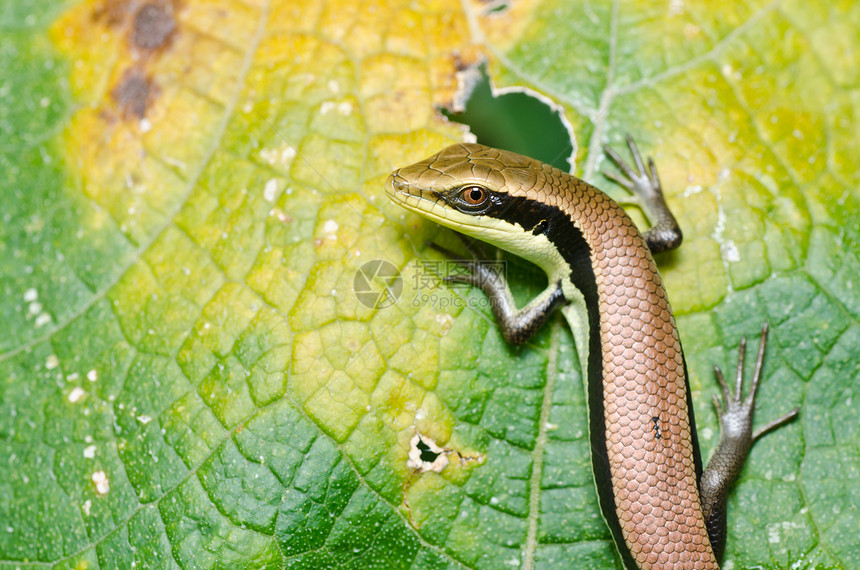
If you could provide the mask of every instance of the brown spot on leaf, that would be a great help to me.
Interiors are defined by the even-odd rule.
[[[133,63],[124,72],[110,92],[110,97],[118,108],[118,115],[124,120],[144,119],[160,91],[150,70],[153,62],[163,55],[165,49],[171,45],[177,35],[179,26],[175,15],[182,4],[183,0],[99,0],[93,5],[92,20],[125,35],[129,52],[119,54],[121,59],[130,59]],[[105,113],[104,117],[117,117],[112,113]]]
[[[147,110],[151,105],[159,91],[152,78],[147,76],[142,69],[132,68],[124,73],[122,78],[111,92],[111,96],[117,105],[121,114],[124,119],[141,119],[145,117]]]
[[[127,31],[129,47],[144,54],[161,50],[170,45],[178,31],[178,23],[174,15],[181,5],[180,0],[102,0],[93,7],[92,17],[94,22],[103,22],[108,27]]]
[[[147,2],[134,15],[130,37],[131,45],[141,50],[154,51],[168,46],[176,33],[177,24],[173,14],[173,6],[165,2]]]

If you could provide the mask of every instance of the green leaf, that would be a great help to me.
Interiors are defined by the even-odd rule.
[[[682,249],[658,259],[682,332],[704,454],[717,443],[711,365],[733,366],[740,336],[754,337],[765,319],[773,327],[756,421],[762,423],[800,405],[801,418],[758,442],[731,498],[726,567],[852,568],[860,548],[860,437],[854,411],[860,367],[860,233],[859,10],[855,3],[724,3],[518,2],[497,10],[452,2],[367,6],[350,2],[72,1],[25,0],[0,6],[0,320],[0,566],[139,567],[619,568],[619,563],[597,505],[590,468],[585,399],[572,335],[559,315],[523,349],[504,344],[481,293],[440,284],[447,262],[424,245],[429,238],[457,249],[453,235],[387,202],[382,188],[389,170],[431,154],[464,134],[435,110],[454,101],[458,71],[486,58],[495,86],[529,88],[560,104],[572,130],[577,173],[623,198],[602,175],[601,144],[630,132],[657,162],[667,195],[686,235]],[[535,267],[505,257],[516,297],[524,302],[544,285]]]

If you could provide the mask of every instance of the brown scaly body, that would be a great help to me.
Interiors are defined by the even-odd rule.
[[[615,512],[623,535],[632,556],[642,568],[662,568],[677,567],[701,569],[717,568],[717,561],[712,551],[699,498],[684,361],[676,326],[661,279],[649,250],[636,227],[619,206],[591,186],[581,184],[567,184],[566,192],[558,192],[560,205],[565,211],[579,214],[573,222],[580,227],[592,251],[591,259],[596,280],[599,309],[605,440]],[[573,209],[575,203],[585,205]]]

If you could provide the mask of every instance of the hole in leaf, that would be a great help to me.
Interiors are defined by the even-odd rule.
[[[424,462],[432,463],[439,457],[440,453],[434,451],[425,443],[423,439],[419,439],[416,445],[417,448],[420,452],[420,460]]]
[[[507,92],[494,97],[485,66],[481,66],[476,72],[479,77],[467,99],[464,111],[457,113],[442,109],[443,114],[449,119],[469,126],[479,143],[519,153],[543,161],[569,173],[570,167],[568,160],[572,150],[570,135],[563,122],[559,110],[551,107],[545,102],[525,92]]]
[[[431,439],[416,433],[410,441],[410,449],[408,455],[407,466],[422,473],[430,471],[441,472],[448,464],[448,454],[450,451],[440,447]]]

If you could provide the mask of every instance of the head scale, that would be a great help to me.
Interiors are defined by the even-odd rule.
[[[411,209],[417,209],[405,200],[407,194],[435,202],[442,201],[452,208],[468,215],[493,214],[509,196],[524,196],[529,189],[533,189],[542,173],[539,164],[528,157],[474,143],[462,143],[449,146],[438,153],[422,161],[397,170],[389,177],[386,189],[392,199]],[[426,213],[429,205],[425,203],[421,209]]]

